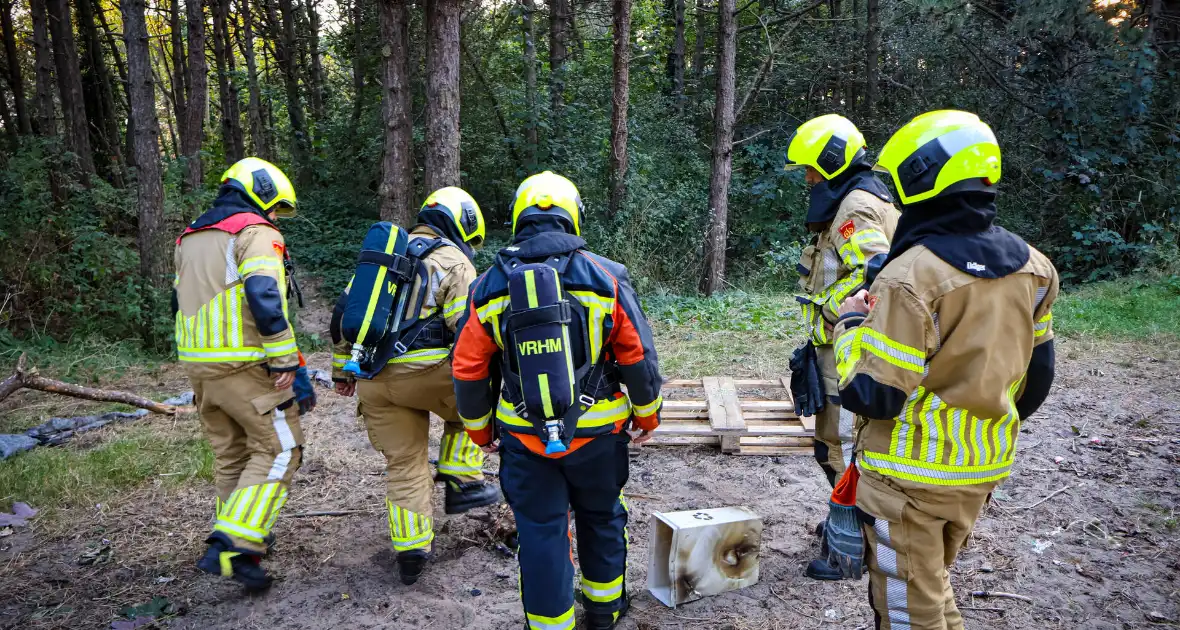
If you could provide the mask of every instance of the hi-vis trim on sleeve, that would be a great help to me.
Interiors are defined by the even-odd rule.
[[[443,316],[448,319],[462,313],[466,305],[466,296],[460,296],[446,303],[443,308]]]
[[[870,256],[866,256],[865,247],[871,245],[882,245],[887,251],[889,242],[885,235],[877,230],[863,230],[854,234],[840,249],[840,253],[845,263],[851,266],[863,267]],[[871,253],[880,253],[874,249]]]
[[[460,416],[465,428],[470,431],[479,431],[487,428],[492,412],[490,411],[482,417],[473,419]]]
[[[1050,311],[1037,321],[1034,327],[1034,337],[1041,337],[1045,335],[1051,327],[1052,321],[1052,314]]]
[[[635,415],[643,417],[650,416],[656,413],[660,408],[663,402],[662,394],[653,402],[643,405],[636,405],[632,407]]]
[[[622,596],[624,578],[621,574],[618,578],[609,582],[595,582],[587,579],[583,576],[581,579],[581,589],[583,596],[591,601],[599,603],[610,603],[618,599]]]
[[[294,353],[298,351],[297,345],[295,339],[289,339],[278,342],[263,342],[263,346],[268,357],[279,357]]]
[[[859,326],[844,333],[837,341],[835,349],[839,376],[842,382],[848,378],[861,358],[863,351],[867,351],[893,366],[921,374],[925,372],[926,355],[918,349],[896,342],[883,334],[865,326]]]
[[[351,354],[333,354],[333,358],[332,365],[333,368],[343,368],[347,361],[351,359]]]
[[[534,614],[525,612],[530,630],[573,630],[575,626],[574,606],[571,606],[569,610],[559,616],[551,617]]]
[[[492,317],[497,316],[508,308],[509,304],[509,297],[504,296],[490,300],[483,306],[477,309],[477,316],[481,323],[486,323]]]
[[[272,256],[260,256],[246,259],[238,266],[238,272],[240,276],[244,277],[251,273],[259,271],[273,271],[277,272],[283,269],[283,265],[281,260]]]

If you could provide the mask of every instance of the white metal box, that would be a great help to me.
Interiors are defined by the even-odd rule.
[[[724,507],[710,509],[652,514],[649,552],[648,589],[660,601],[670,607],[704,597],[757,584],[759,576],[759,556],[762,528],[761,518],[747,507]]]

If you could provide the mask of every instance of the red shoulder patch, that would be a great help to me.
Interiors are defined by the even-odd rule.
[[[281,259],[285,253],[285,247],[281,242],[277,241],[272,241],[272,246]]]
[[[849,220],[839,227],[839,232],[844,239],[850,239],[855,232],[855,226],[853,220]]]

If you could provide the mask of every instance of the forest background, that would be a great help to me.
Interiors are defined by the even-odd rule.
[[[171,286],[172,245],[184,225],[205,209],[227,164],[251,154],[279,163],[297,184],[300,216],[281,225],[302,278],[323,295],[333,296],[346,282],[365,228],[380,217],[406,225],[429,189],[460,184],[479,200],[493,233],[480,265],[506,240],[511,196],[522,177],[546,168],[565,174],[579,186],[587,207],[585,233],[593,249],[627,264],[643,293],[697,309],[699,295],[739,291],[781,293],[792,289],[808,194],[800,175],[782,172],[786,140],[799,122],[835,111],[857,122],[875,154],[890,133],[921,111],[952,107],[977,112],[997,131],[1004,154],[1000,221],[1052,257],[1068,287],[1126,277],[1180,302],[1180,0],[428,0],[416,3],[390,0],[8,0],[0,3],[0,354],[102,339],[163,356],[171,350],[166,294]]]

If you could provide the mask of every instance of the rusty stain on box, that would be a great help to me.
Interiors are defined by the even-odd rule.
[[[712,595],[753,585],[759,579],[759,553],[763,521],[747,507],[726,507],[700,510],[652,514],[650,558],[648,574],[648,590],[660,601],[670,607]]]

